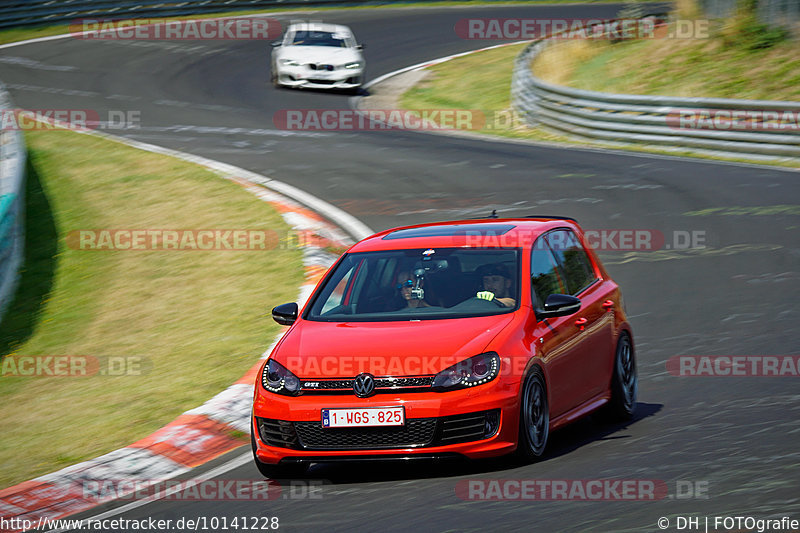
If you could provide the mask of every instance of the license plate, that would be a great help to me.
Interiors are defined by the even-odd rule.
[[[373,408],[355,409],[322,409],[322,426],[326,428],[345,427],[399,426],[403,426],[405,422],[404,406],[396,407]]]

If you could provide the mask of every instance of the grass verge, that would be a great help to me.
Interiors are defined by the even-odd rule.
[[[459,109],[475,111],[470,129],[475,132],[514,138],[557,141],[567,139],[543,130],[529,128],[519,122],[511,111],[510,92],[513,59],[523,48],[523,43],[497,48],[460,57],[428,68],[429,75],[402,96],[400,104],[405,109]]]
[[[276,211],[240,187],[200,167],[165,156],[147,153],[110,141],[66,131],[33,131],[25,133],[29,152],[26,199],[26,254],[19,289],[1,325],[0,356],[83,355],[97,357],[142,357],[142,375],[67,377],[0,377],[0,399],[4,409],[0,422],[0,487],[7,486],[122,447],[145,436],[229,386],[250,367],[276,334],[279,327],[263,316],[271,305],[295,299],[303,277],[300,250],[236,251],[81,251],[67,247],[66,234],[78,229],[268,229],[285,236],[288,228]]]
[[[614,93],[661,95],[684,97],[708,97],[800,101],[800,40],[785,40],[771,47],[753,49],[726,43],[722,27],[709,30],[709,38],[659,39],[612,42],[603,41],[573,41],[562,43],[547,50],[535,61],[533,66],[538,76],[548,81],[586,90]],[[564,61],[566,56],[579,59]]]
[[[761,164],[800,169],[800,162],[795,160],[765,160],[742,157],[717,155],[689,150],[661,148],[649,146],[621,145],[569,138],[539,127],[530,128],[511,112],[510,87],[514,59],[524,45],[513,45],[474,53],[435,65],[426,69],[429,75],[416,85],[405,92],[400,99],[399,105],[406,109],[461,109],[481,112],[486,119],[484,126],[471,131],[478,133],[507,138],[640,152],[718,160],[740,163]],[[573,47],[566,54],[567,48],[553,47],[555,53],[546,55],[546,69],[551,73],[550,80],[556,83],[567,84],[570,72],[578,68],[593,68],[583,62],[601,64],[591,48],[591,44],[585,41],[569,41],[568,46]],[[667,78],[669,73],[661,73]]]

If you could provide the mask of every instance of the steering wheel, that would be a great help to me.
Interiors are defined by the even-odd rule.
[[[496,298],[494,298],[491,300],[486,300],[486,299],[475,296],[466,301],[477,301],[484,302],[488,304],[492,304],[497,307],[503,308],[507,307],[505,305]]]

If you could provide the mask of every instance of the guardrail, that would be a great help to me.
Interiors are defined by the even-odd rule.
[[[10,129],[0,129],[0,321],[8,304],[13,297],[23,256],[24,234],[24,196],[26,151],[21,131]],[[0,114],[12,109],[11,100],[4,86],[0,82]]]
[[[529,44],[515,59],[512,80],[511,95],[512,105],[529,126],[541,125],[572,136],[602,141],[627,144],[644,144],[724,152],[729,154],[780,157],[800,157],[800,132],[797,127],[781,127],[781,121],[790,112],[796,120],[800,110],[800,102],[726,99],[716,98],[686,98],[604,93],[571,88],[548,83],[536,77],[531,68],[531,63],[546,47],[558,45],[558,39],[546,39]],[[752,126],[743,131],[737,130],[737,121],[751,120]],[[686,126],[686,122],[697,126]]]

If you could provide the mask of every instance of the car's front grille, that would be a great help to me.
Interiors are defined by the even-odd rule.
[[[307,81],[311,83],[325,85],[331,85],[337,82],[337,80],[333,80],[313,79],[309,78]]]
[[[321,421],[305,422],[294,422],[257,418],[260,438],[269,446],[295,449],[318,450],[384,449],[440,446],[481,440],[494,435],[499,427],[499,409],[484,411],[438,418],[407,419],[404,426],[369,427],[355,428],[323,428]]]
[[[465,414],[447,417],[442,419],[442,425],[441,434],[439,438],[439,443],[443,445],[472,441],[481,439],[486,431],[486,419],[487,417],[485,412]]]
[[[259,434],[262,441],[271,446],[286,448],[299,448],[296,431],[292,422],[280,420],[257,418]]]
[[[301,446],[305,449],[321,450],[348,449],[370,449],[393,448],[420,447],[430,444],[433,439],[438,421],[434,418],[426,419],[409,419],[404,426],[352,428],[323,428],[319,422],[294,422]]]
[[[390,378],[377,378],[375,381],[376,388],[391,388],[414,387],[430,386],[433,382],[434,376],[426,376],[424,377]]]
[[[423,376],[419,377],[404,377],[400,378],[380,377],[375,378],[375,394],[399,392],[430,392],[430,387],[433,382],[434,376]],[[354,394],[353,383],[353,379],[339,379],[317,380],[303,379],[302,394]]]

